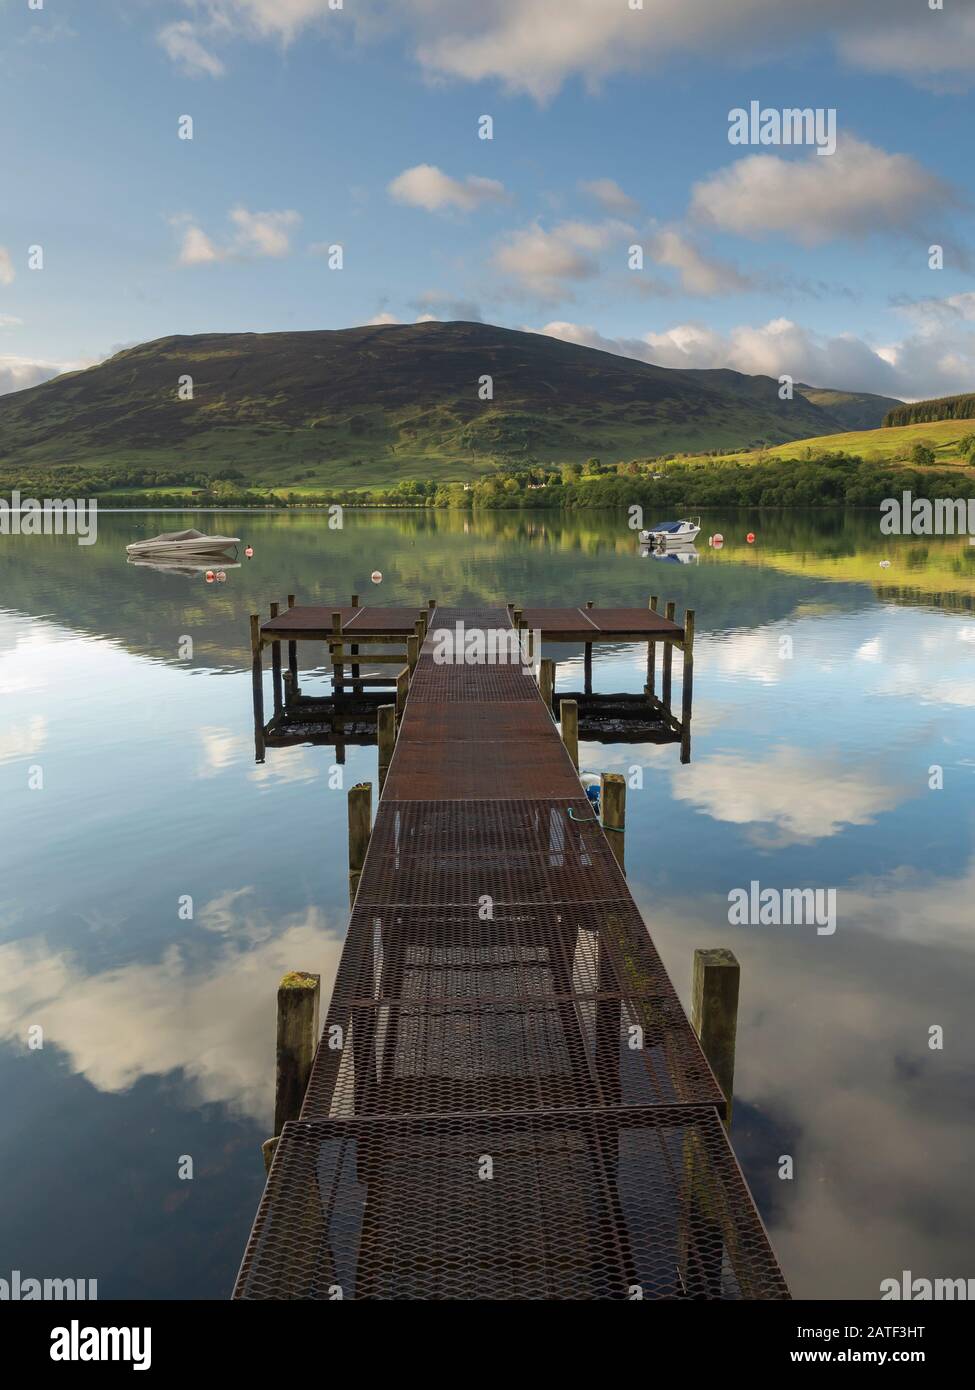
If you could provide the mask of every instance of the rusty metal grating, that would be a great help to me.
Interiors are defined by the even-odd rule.
[[[516,967],[483,963],[474,972],[468,964],[437,971],[454,991],[473,986],[501,992],[525,985],[545,992],[530,1000],[515,996],[493,1004],[478,998],[437,1001],[422,996],[429,975],[422,967],[416,970],[418,1001],[365,1005],[334,1001],[327,1021],[327,1045],[319,1051],[302,1110],[302,1120],[377,1115],[520,1111],[552,1112],[564,1108],[709,1104],[721,1113],[724,1101],[677,1000],[672,998],[628,999],[609,994],[552,997],[549,963],[520,960]],[[408,992],[413,978],[408,972],[402,986]]]
[[[740,1171],[713,1108],[660,1108],[626,1110],[405,1117],[289,1123],[282,1134],[234,1294],[238,1299],[618,1300],[788,1298],[787,1289]]]
[[[789,1298],[786,1286],[721,1123],[724,1099],[534,682],[517,667],[440,665],[433,658],[436,634],[448,625],[505,627],[511,619],[502,609],[437,609],[412,682],[300,1120],[284,1128],[235,1290],[235,1298],[534,1299]],[[638,611],[641,632],[671,624],[641,610],[618,610],[607,621],[616,632]]]
[[[555,798],[566,800],[579,794],[579,779],[560,741],[514,742],[493,738],[488,723],[481,738],[472,743],[455,741],[424,743],[408,738],[398,740],[382,795],[388,801],[435,799],[451,800],[531,798]]]

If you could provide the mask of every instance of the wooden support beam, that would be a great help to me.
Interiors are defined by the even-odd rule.
[[[665,641],[664,645],[663,660],[662,699],[665,706],[669,709],[671,705],[673,653],[673,641]],[[666,605],[665,616],[671,623],[674,619],[676,607],[675,601],[668,601]]]
[[[283,706],[282,685],[281,640],[275,640],[271,642],[272,656],[272,683],[273,705],[275,716],[280,716]],[[270,615],[273,620],[279,613],[279,604],[276,600],[270,604]]]
[[[575,701],[562,699],[560,703],[560,714],[561,730],[563,741],[574,765],[578,770],[578,706]]]
[[[732,1106],[740,977],[740,965],[732,952],[725,948],[695,949],[694,955],[692,989],[692,1025],[700,1040],[703,1051],[713,1071],[727,1103],[726,1126],[730,1127]]]
[[[553,698],[555,686],[555,660],[543,658],[540,663],[539,672],[539,687],[542,699],[546,706],[547,710],[551,713],[553,709]]]
[[[320,975],[296,971],[285,974],[279,985],[277,997],[277,1045],[274,1135],[280,1135],[285,1123],[298,1118],[310,1074],[319,1032],[318,1025],[320,990]]]
[[[600,800],[601,822],[615,857],[621,868],[624,870],[626,782],[622,775],[614,773],[602,773],[600,780]]]
[[[250,634],[252,658],[252,689],[256,761],[262,763],[265,757],[264,724],[262,644],[260,626],[260,615],[250,614]]]
[[[379,787],[381,793],[394,751],[396,739],[396,705],[389,704],[377,707],[378,767]]]
[[[354,905],[356,894],[370,839],[372,824],[372,784],[367,782],[358,784],[351,788],[348,794],[349,870],[350,905]]]
[[[297,691],[298,668],[297,663],[297,642],[293,640],[288,642],[288,668],[293,678],[295,690]],[[295,594],[288,594],[287,599],[287,606],[289,610],[295,607]]]
[[[432,598],[428,598],[428,610],[432,613],[437,606],[437,601]]]
[[[328,647],[333,666],[333,688],[338,691],[342,691],[344,674],[343,658],[344,654],[342,639],[342,616],[340,611],[333,611],[331,615],[333,638],[329,640]]]
[[[398,722],[402,719],[405,708],[409,690],[410,676],[409,666],[404,666],[397,675],[396,692],[396,713]]]
[[[647,686],[651,694],[655,694],[655,661],[656,643],[652,640],[647,642]],[[657,611],[658,595],[652,595],[649,600],[649,611]]]
[[[418,661],[419,647],[419,640],[418,636],[414,634],[407,638],[407,663],[411,678]]]
[[[695,610],[688,609],[685,613],[684,625],[685,633],[683,646],[682,688],[681,739],[680,751],[681,762],[685,764],[690,762],[691,750],[691,724],[693,697],[693,687],[695,620]]]

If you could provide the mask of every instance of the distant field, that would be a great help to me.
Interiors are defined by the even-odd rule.
[[[899,427],[876,429],[824,436],[782,444],[765,450],[725,456],[715,461],[740,462],[755,462],[762,458],[777,458],[785,460],[798,460],[828,452],[843,452],[857,455],[869,462],[908,462],[913,446],[920,441],[935,452],[935,467],[965,466],[967,462],[959,453],[959,441],[967,435],[975,434],[975,419],[930,422]]]

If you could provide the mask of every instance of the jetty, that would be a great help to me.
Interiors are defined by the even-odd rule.
[[[374,818],[369,784],[349,791],[351,922],[322,1028],[318,1026],[318,977],[297,972],[282,980],[278,995],[278,1077],[274,1135],[264,1147],[269,1174],[233,1294],[236,1299],[784,1299],[790,1294],[728,1138],[738,971],[730,951],[698,951],[691,1026],[628,888],[625,873],[625,779],[603,774],[598,809],[578,779],[579,718],[586,691],[555,697],[553,663],[542,660],[538,642],[647,644],[648,682],[641,697],[614,696],[618,720],[639,712],[688,757],[695,618],[667,609],[471,607],[390,608],[297,606],[251,620],[257,756],[264,756],[263,650],[271,646],[275,712],[269,735],[302,725],[298,643],[327,650],[334,695],[310,699],[331,739],[337,722],[376,728],[380,790]],[[514,660],[474,661],[456,633],[516,633]],[[670,709],[673,653],[683,658],[681,720]],[[393,674],[369,676],[385,652]],[[657,654],[666,693],[654,694]]]

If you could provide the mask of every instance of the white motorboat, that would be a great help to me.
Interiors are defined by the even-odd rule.
[[[164,533],[150,539],[126,545],[128,556],[149,558],[166,557],[217,557],[239,544],[239,537],[209,536],[194,529],[189,529],[177,532]]]
[[[639,537],[641,545],[665,546],[684,545],[695,540],[700,531],[700,516],[690,519],[662,522],[641,532]]]

